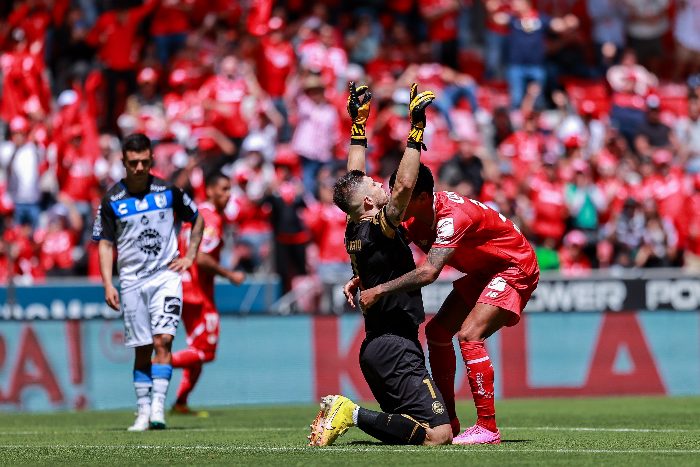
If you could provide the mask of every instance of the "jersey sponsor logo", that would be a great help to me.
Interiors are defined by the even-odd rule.
[[[118,203],[117,208],[116,210],[118,214],[123,215],[127,215],[129,212],[129,208],[128,203],[124,202],[122,203]]]
[[[136,241],[136,244],[140,250],[142,252],[150,257],[155,257],[161,252],[163,243],[163,238],[158,231],[149,228],[144,230],[138,237]]]
[[[181,300],[179,297],[171,296],[166,296],[164,300],[164,313],[169,314],[180,316],[182,307]]]
[[[445,193],[448,199],[458,204],[463,204],[464,200],[461,196],[454,192],[446,191]]]
[[[435,242],[437,244],[449,244],[454,233],[454,218],[443,218],[438,221],[437,226],[437,236]]]
[[[148,198],[146,198],[139,200],[135,200],[135,205],[136,211],[145,211],[149,209],[149,205]]]
[[[488,288],[496,291],[501,292],[505,291],[506,283],[506,282],[503,278],[499,277],[494,277],[490,282],[487,287]]]
[[[440,415],[444,413],[445,409],[443,405],[440,401],[434,401],[432,404],[432,410],[435,414]]]
[[[112,201],[116,201],[124,197],[126,193],[125,190],[122,190],[117,193],[111,196],[110,199]]]
[[[166,207],[168,203],[166,195],[161,193],[154,196],[155,203],[157,207],[162,209]]]
[[[143,199],[127,198],[120,201],[115,201],[110,204],[118,217],[124,217],[151,211],[169,208],[172,206],[172,196],[171,192],[167,192],[158,194],[150,193],[143,197]]]
[[[102,228],[101,213],[102,207],[100,206],[99,205],[98,209],[93,227],[92,236],[94,238],[100,238],[102,233]]]

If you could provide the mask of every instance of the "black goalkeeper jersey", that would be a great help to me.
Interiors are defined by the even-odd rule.
[[[348,222],[345,235],[345,245],[351,260],[354,274],[359,277],[363,289],[371,288],[399,277],[416,268],[412,253],[401,228],[391,224],[383,207],[374,217],[355,222]],[[367,310],[363,310],[365,321],[365,328],[368,335],[376,335],[388,333],[395,334],[410,338],[416,338],[418,326],[426,319],[420,290],[389,294],[381,298]]]

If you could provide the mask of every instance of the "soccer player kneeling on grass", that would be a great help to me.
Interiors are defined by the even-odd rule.
[[[125,138],[122,145],[123,162],[127,176],[107,191],[99,207],[93,229],[93,240],[98,241],[100,269],[105,290],[105,301],[110,307],[123,313],[125,328],[125,346],[136,349],[133,378],[137,399],[137,418],[128,431],[141,431],[165,428],[164,407],[166,395],[172,372],[171,359],[171,344],[179,323],[182,306],[182,284],[180,274],[192,265],[202,237],[204,223],[191,199],[179,189],[149,173],[153,163],[153,155],[150,140],[142,134],[134,134]],[[178,255],[176,224],[180,221],[193,223],[189,249],[183,258]],[[118,254],[118,269],[121,292],[117,291],[112,282],[113,248],[115,242]]]
[[[451,428],[442,397],[433,382],[426,368],[424,355],[418,339],[418,327],[425,318],[420,289],[409,292],[393,295],[369,308],[363,309],[366,334],[360,353],[361,370],[383,412],[377,412],[360,407],[342,395],[329,395],[322,399],[321,410],[311,426],[310,445],[323,446],[331,444],[350,427],[356,426],[366,433],[386,443],[422,445],[446,444],[452,441]],[[390,197],[380,184],[364,174],[366,139],[364,126],[368,116],[371,96],[365,85],[357,89],[351,82],[347,109],[353,121],[351,146],[348,157],[348,173],[337,181],[334,188],[334,201],[348,216],[345,238],[346,248],[350,256],[356,282],[363,288],[375,286],[415,269],[412,253],[399,227],[418,175],[423,132],[426,124],[425,110],[435,97],[429,90],[418,94],[416,85],[412,85],[409,111],[411,127],[405,152],[398,168],[397,182]]]
[[[191,414],[188,404],[188,396],[194,388],[201,374],[203,364],[214,360],[219,336],[219,314],[216,308],[214,298],[214,277],[219,274],[238,286],[245,278],[244,272],[226,270],[219,262],[221,249],[224,243],[223,232],[225,224],[224,210],[231,196],[231,181],[220,172],[216,172],[206,178],[207,201],[199,206],[199,212],[206,224],[201,245],[194,264],[183,275],[183,321],[187,335],[187,348],[174,353],[172,357],[172,365],[176,368],[183,368],[183,374],[177,394],[177,399],[172,409],[176,413]],[[183,254],[189,249],[191,230],[189,225],[182,229],[180,236],[180,249]]]

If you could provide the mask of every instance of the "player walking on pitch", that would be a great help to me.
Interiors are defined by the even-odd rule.
[[[427,260],[416,269],[400,277],[360,292],[360,305],[365,308],[394,294],[415,290],[435,281],[446,264],[467,275],[453,283],[453,288],[437,314],[426,326],[430,365],[437,385],[445,398],[454,434],[459,433],[459,422],[455,410],[454,381],[456,370],[456,360],[452,341],[453,335],[457,335],[477,413],[477,423],[454,439],[452,444],[500,444],[500,433],[496,425],[494,397],[494,371],[484,344],[484,340],[503,327],[517,324],[524,309],[539,280],[539,269],[534,251],[515,225],[498,212],[475,200],[463,197],[452,192],[433,192],[433,176],[429,169],[421,164],[416,185],[406,212],[408,237],[428,254]]]
[[[112,187],[102,199],[93,228],[93,240],[99,241],[99,259],[106,303],[112,308],[123,312],[125,326],[125,345],[135,349],[133,378],[137,399],[137,418],[128,431],[141,431],[165,428],[164,409],[165,399],[172,372],[171,359],[171,344],[179,323],[182,305],[182,286],[180,274],[192,265],[202,237],[204,223],[191,199],[183,192],[149,173],[153,163],[151,141],[144,134],[134,134],[125,138],[122,144],[123,163],[126,170],[126,177]],[[188,251],[184,257],[179,257],[175,227],[178,221],[193,222]],[[113,246],[116,242],[121,292],[112,285]]]
[[[202,242],[194,264],[183,275],[183,321],[187,335],[187,348],[174,353],[172,357],[172,367],[183,368],[183,374],[177,394],[177,399],[173,407],[174,412],[186,414],[191,413],[187,403],[189,395],[194,388],[200,376],[203,364],[214,360],[219,336],[219,314],[216,308],[214,298],[214,279],[217,274],[237,285],[245,280],[245,274],[239,271],[229,271],[219,264],[220,252],[223,245],[224,210],[231,196],[231,181],[219,171],[206,178],[207,201],[199,206],[199,213],[205,224]],[[184,254],[189,248],[191,230],[188,226],[182,229],[180,236],[180,251]]]
[[[342,395],[329,395],[322,399],[321,410],[311,426],[310,445],[329,446],[350,427],[356,426],[366,433],[386,443],[422,445],[447,444],[453,437],[442,399],[427,370],[422,349],[418,340],[418,327],[425,317],[420,289],[387,297],[364,312],[366,336],[360,351],[360,368],[383,412],[377,412],[360,407]],[[430,90],[418,94],[416,83],[412,86],[409,112],[411,125],[407,146],[397,172],[397,182],[390,197],[382,186],[364,174],[366,145],[365,124],[369,114],[371,95],[365,85],[357,89],[351,82],[348,110],[353,121],[351,145],[348,157],[348,173],[339,179],[334,186],[334,201],[348,216],[345,238],[346,249],[350,255],[354,274],[363,287],[370,287],[397,277],[416,268],[412,255],[399,227],[417,178],[425,119],[425,108],[436,98]]]

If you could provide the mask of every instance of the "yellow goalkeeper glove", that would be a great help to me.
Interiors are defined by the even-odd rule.
[[[347,106],[348,113],[353,123],[351,133],[351,144],[367,146],[367,141],[365,127],[370,111],[370,102],[372,97],[371,93],[366,85],[362,85],[356,88],[355,82],[349,82],[349,94]]]
[[[427,149],[423,142],[423,137],[426,121],[425,109],[432,103],[436,96],[432,91],[424,91],[419,94],[417,83],[413,83],[411,87],[410,94],[409,115],[411,126],[408,138],[407,146],[418,150]]]

